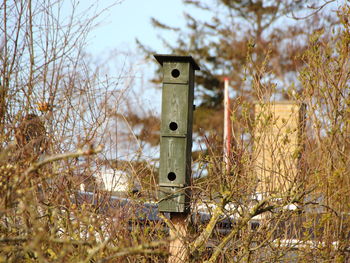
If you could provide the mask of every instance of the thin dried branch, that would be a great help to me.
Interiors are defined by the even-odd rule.
[[[24,172],[24,176],[26,177],[30,174],[36,171],[43,166],[49,163],[50,163],[61,160],[79,157],[82,156],[88,156],[99,153],[102,151],[103,147],[104,146],[100,145],[98,147],[85,150],[80,149],[75,152],[72,152],[54,155],[48,157],[41,161],[34,163]]]

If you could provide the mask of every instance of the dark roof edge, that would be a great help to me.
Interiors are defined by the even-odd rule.
[[[171,55],[159,54],[155,54],[154,57],[159,63],[159,64],[163,65],[163,62],[187,62],[191,63],[194,70],[200,70],[200,68],[192,56],[187,56]]]

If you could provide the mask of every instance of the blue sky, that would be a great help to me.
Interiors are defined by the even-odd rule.
[[[135,82],[133,87],[136,93],[139,94],[138,102],[141,100],[146,107],[160,115],[160,103],[161,95],[159,89],[154,89],[154,85],[147,81],[154,76],[156,71],[156,64],[149,61],[145,61],[142,53],[137,50],[136,41],[136,37],[142,43],[150,47],[160,54],[164,54],[168,52],[158,37],[160,33],[171,40],[175,40],[177,35],[171,34],[164,35],[167,33],[154,29],[151,23],[151,18],[153,17],[162,22],[172,26],[181,27],[185,27],[184,11],[199,14],[198,10],[191,9],[183,4],[182,0],[121,0],[119,3],[106,10],[98,20],[100,24],[89,33],[87,49],[85,50],[97,60],[103,61],[105,57],[112,57],[111,66],[116,73],[125,61],[133,66],[132,72]],[[107,7],[118,0],[81,0],[75,10],[77,13],[86,12],[94,12],[90,6],[97,3],[99,10]],[[71,7],[68,7],[64,12],[71,13]]]
[[[135,39],[137,38],[143,43],[156,49],[158,53],[165,53],[166,49],[162,46],[161,42],[157,37],[158,32],[151,26],[151,16],[163,22],[179,27],[184,25],[183,11],[186,10],[181,0],[124,0],[119,4],[115,5],[104,13],[101,23],[91,34],[89,40],[89,44],[87,48],[89,52],[97,54],[112,49],[128,49],[132,50],[136,48]],[[93,0],[85,0],[84,6]],[[104,1],[104,6],[108,6],[108,1]]]

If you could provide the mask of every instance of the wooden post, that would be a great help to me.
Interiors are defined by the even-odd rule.
[[[177,263],[188,262],[189,258],[188,252],[188,248],[186,246],[185,239],[187,231],[187,225],[186,221],[187,215],[183,213],[171,213],[171,222],[173,226],[173,229],[170,229],[170,237],[172,241],[170,243],[169,247],[169,251],[170,255],[168,259],[168,263]]]

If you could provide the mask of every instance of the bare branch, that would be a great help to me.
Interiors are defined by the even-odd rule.
[[[88,150],[78,150],[74,152],[59,154],[48,157],[41,161],[34,163],[24,172],[24,176],[26,177],[31,173],[37,170],[41,167],[49,163],[50,163],[61,160],[83,156],[87,156],[91,155],[96,154],[102,151],[103,147],[102,145],[101,145],[94,149],[92,148]]]

